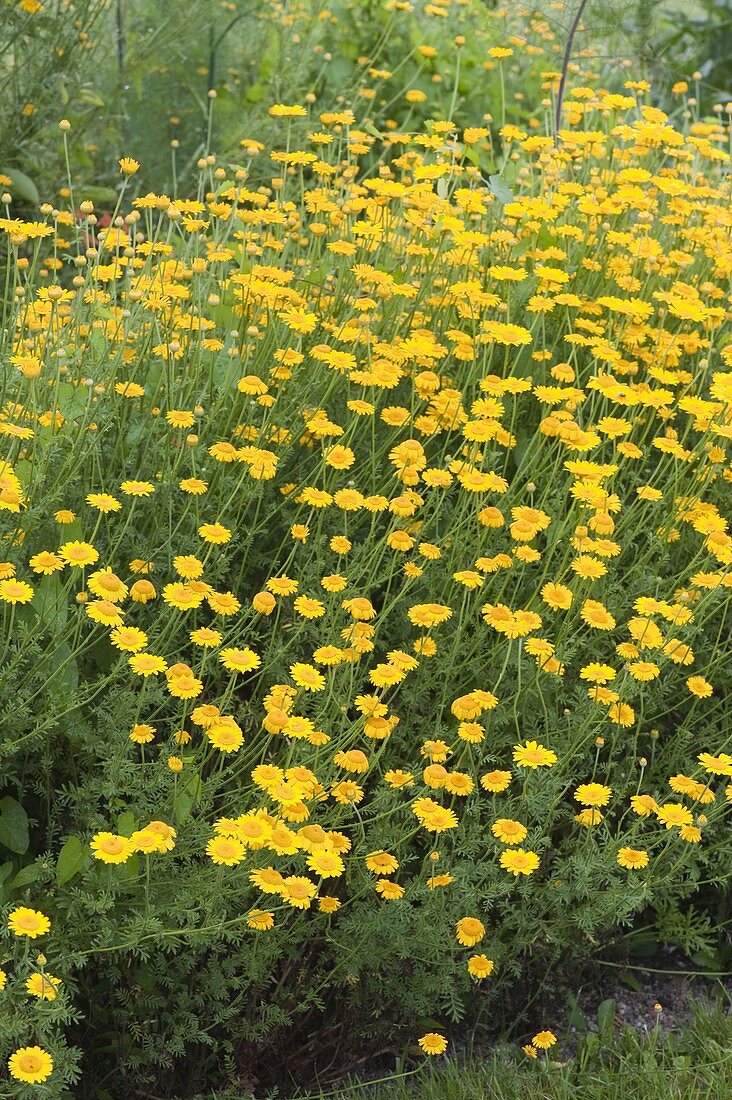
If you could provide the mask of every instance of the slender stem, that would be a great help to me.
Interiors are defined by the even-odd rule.
[[[558,90],[555,117],[555,142],[559,131],[561,119],[561,115],[568,69],[574,38],[582,16],[587,4],[587,0],[581,0],[570,28],[563,57],[560,81]]]

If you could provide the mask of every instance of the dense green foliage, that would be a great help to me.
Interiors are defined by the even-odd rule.
[[[629,57],[610,66],[582,28],[560,89],[568,11],[491,10],[476,2],[247,8],[138,4],[64,9],[24,0],[9,19],[1,79],[16,101],[3,147],[3,390],[1,404],[0,885],[4,905],[0,1096],[240,1096],[323,1070],[344,1051],[439,1054],[461,1027],[520,1020],[530,1057],[553,1046],[542,994],[597,955],[678,946],[705,970],[725,970],[732,774],[728,632],[732,554],[728,524],[731,418],[729,115],[700,105],[694,85],[662,79],[657,98]],[[602,1060],[587,1038],[577,1072]],[[46,88],[42,64],[53,44],[57,56]]]

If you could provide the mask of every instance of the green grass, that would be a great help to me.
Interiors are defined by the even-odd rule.
[[[573,1054],[564,1055],[561,1041],[557,1056],[540,1064],[523,1057],[519,1048],[502,1047],[481,1059],[438,1061],[378,1082],[362,1083],[352,1079],[323,1092],[309,1095],[308,1100],[482,1100],[608,1100],[725,1100],[732,1097],[732,1017],[727,1010],[708,1006],[695,1009],[692,1021],[682,1032],[666,1032],[661,1028],[643,1033],[628,1028],[603,1045],[595,1034],[579,1035]]]

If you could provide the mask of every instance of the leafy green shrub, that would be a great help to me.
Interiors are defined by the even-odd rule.
[[[278,136],[269,171],[253,138],[235,170],[202,157],[194,198],[134,193],[137,162],[123,159],[119,204],[104,229],[80,189],[78,213],[42,207],[43,220],[1,219],[9,253],[0,489],[6,562],[0,563],[0,720],[4,784],[0,806],[7,987],[4,1041],[14,1080],[102,1096],[246,1089],[281,1072],[285,1046],[304,1064],[347,1043],[399,1042],[437,1030],[423,1049],[442,1050],[441,1030],[520,992],[557,965],[580,965],[650,904],[679,932],[671,906],[728,882],[731,767],[725,636],[732,544],[723,513],[730,479],[729,194],[725,127],[688,118],[683,132],[644,100],[644,87],[595,92],[582,77],[568,92],[559,137],[507,123],[498,135],[515,180],[483,179],[480,160],[496,156],[483,118],[457,135],[452,120],[430,122],[419,135],[360,128],[350,108],[309,114],[306,105],[272,104],[268,117]],[[51,999],[23,992],[33,973],[46,991],[46,968],[58,980]]]

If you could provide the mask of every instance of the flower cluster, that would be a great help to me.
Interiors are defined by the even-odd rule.
[[[522,162],[510,194],[488,188],[470,154],[482,137],[447,120],[379,138],[348,109],[311,116],[299,103],[271,108],[284,127],[267,177],[264,148],[248,147],[246,167],[229,170],[204,157],[198,198],[140,194],[94,237],[93,204],[81,228],[57,211],[41,222],[4,218],[16,305],[0,430],[5,446],[0,475],[7,561],[0,563],[4,631],[1,676],[40,718],[7,749],[21,759],[70,711],[87,721],[111,698],[126,698],[131,722],[98,722],[86,759],[103,771],[73,873],[111,889],[123,925],[135,926],[176,874],[216,883],[219,926],[287,940],[299,928],[344,944],[348,919],[361,913],[434,914],[441,945],[467,990],[512,975],[512,907],[609,926],[646,904],[658,883],[682,885],[716,862],[726,842],[732,794],[730,738],[721,700],[732,544],[724,509],[732,479],[732,349],[728,329],[732,264],[728,135],[721,123],[693,122],[681,131],[635,87],[621,95],[580,87],[569,93],[566,126],[554,137],[503,126],[505,155]],[[12,1055],[11,1073],[28,1083],[46,1079],[51,1056],[30,1047]],[[18,908],[10,927],[37,936],[47,918]],[[289,144],[289,119],[307,117],[310,133],[303,149]],[[44,683],[25,690],[27,653],[39,653]],[[445,1051],[446,1038],[431,1032],[418,1041],[428,1055]],[[549,1048],[555,1036],[540,1031],[526,1053]],[[41,997],[57,980],[41,976]],[[138,166],[122,162],[127,184]]]

